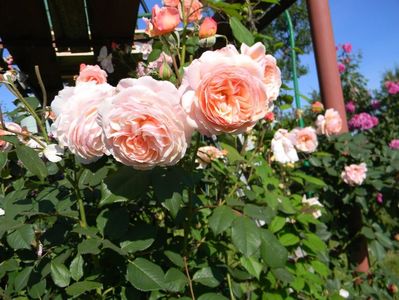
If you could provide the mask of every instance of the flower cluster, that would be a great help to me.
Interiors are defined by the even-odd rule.
[[[399,93],[399,82],[398,82],[389,81],[385,82],[385,88],[386,88],[388,93],[392,95],[394,95],[398,93]]]
[[[240,53],[231,45],[216,51],[206,51],[200,58],[193,61],[185,70],[179,90],[169,81],[158,81],[146,75],[137,79],[122,79],[115,88],[106,82],[106,73],[97,66],[82,66],[75,87],[67,87],[60,91],[51,104],[56,117],[55,121],[52,125],[52,133],[62,147],[66,147],[84,163],[95,161],[105,154],[113,156],[117,161],[137,169],[150,169],[156,166],[167,166],[176,164],[184,155],[187,149],[194,129],[207,136],[225,133],[242,133],[248,131],[272,109],[273,101],[277,98],[281,83],[280,72],[273,57],[265,54],[265,47],[259,42],[251,47],[243,45]],[[307,135],[316,135],[311,129],[308,133],[296,132],[298,149],[307,152],[314,151],[315,146],[309,142]]]
[[[378,125],[380,123],[379,122],[378,118],[367,113],[363,112],[362,113],[356,114],[350,119],[348,123],[349,127],[353,130],[355,129],[364,130],[368,130]]]

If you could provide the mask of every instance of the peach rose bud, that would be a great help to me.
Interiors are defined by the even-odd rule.
[[[202,17],[202,3],[197,0],[183,0],[184,2],[184,17],[189,23],[199,21]],[[179,9],[182,13],[182,7],[180,3],[179,4]],[[183,12],[181,16],[183,20]]]
[[[198,160],[197,158],[196,162],[199,163],[199,168],[203,169],[204,168],[212,161],[221,158],[225,157],[227,155],[227,151],[225,150],[220,150],[217,148],[213,146],[203,146],[198,149],[197,154]]]
[[[166,60],[164,60],[161,65],[159,69],[159,75],[161,79],[166,80],[170,79],[172,77],[173,73],[173,72],[170,66],[169,65]]]
[[[103,70],[97,65],[91,65],[81,64],[80,67],[80,71],[79,75],[76,80],[76,83],[89,82],[94,82],[97,84],[102,84],[107,82],[107,73]]]
[[[147,24],[146,33],[150,36],[157,36],[164,35],[168,33],[173,32],[174,30],[180,22],[180,18],[178,9],[174,7],[163,7],[161,8],[157,5],[155,5],[152,10],[152,18],[151,20],[144,18],[143,19]]]
[[[316,113],[320,113],[324,111],[324,107],[322,103],[319,101],[315,101],[317,102],[312,103],[311,108],[312,112]]]
[[[271,123],[272,122],[275,120],[275,116],[273,112],[269,112],[265,115],[264,119],[266,119],[264,120]]]
[[[210,17],[206,17],[200,26],[199,31],[199,36],[201,39],[211,37],[215,35],[217,31],[217,25],[216,21],[212,18]]]

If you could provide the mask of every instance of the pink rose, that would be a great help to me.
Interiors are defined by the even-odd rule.
[[[250,56],[255,62],[259,63],[264,72],[264,82],[267,87],[267,93],[269,100],[273,101],[277,99],[282,82],[281,81],[281,72],[276,63],[276,59],[271,55],[266,55],[265,52],[266,51],[265,46],[259,42],[250,47],[243,43],[241,46],[241,53]]]
[[[203,6],[200,1],[196,0],[183,0],[184,2],[184,16],[181,3],[179,3],[179,9],[181,12],[181,17],[183,21],[183,16],[190,24],[190,22],[194,22],[199,21],[202,17],[202,8]]]
[[[385,81],[385,86],[387,89],[388,93],[394,95],[398,93],[399,93],[399,83],[396,83],[391,81],[387,81],[386,83]]]
[[[383,194],[381,193],[377,193],[376,198],[377,203],[382,204],[383,202]]]
[[[185,110],[188,114],[190,125],[197,129],[203,134],[209,136],[224,133],[244,133],[253,127],[257,121],[264,118],[267,112],[272,111],[272,101],[273,97],[269,96],[269,87],[264,81],[264,67],[249,56],[238,53],[234,46],[230,45],[217,51],[208,51],[203,53],[200,58],[193,61],[190,66],[186,68],[183,78],[183,82],[179,90],[182,97],[182,103]]]
[[[199,30],[199,37],[202,38],[206,38],[211,37],[215,35],[217,31],[217,25],[216,21],[212,18],[210,17],[206,17],[201,24]]]
[[[366,178],[367,168],[366,163],[362,163],[358,165],[354,164],[349,165],[351,166],[345,166],[345,170],[341,173],[341,177],[345,183],[349,184],[351,186],[357,185],[361,185]]]
[[[317,129],[317,133],[320,134],[324,134],[328,136],[334,135],[340,133],[340,132],[342,128],[342,120],[338,112],[334,109],[331,108],[326,110],[325,115],[318,115],[316,122]]]
[[[146,23],[147,27],[146,28],[146,33],[151,37],[156,36],[160,36],[174,31],[174,30],[180,22],[180,18],[178,9],[174,7],[164,7],[160,8],[156,4],[152,9],[152,16],[151,20],[144,18],[143,19]]]
[[[273,122],[275,119],[275,114],[272,112],[268,112],[265,116],[265,118],[264,116],[265,121],[269,122]]]
[[[349,54],[350,53],[352,52],[352,47],[351,43],[344,43],[346,44],[342,45],[342,48],[344,52]]]
[[[354,101],[348,101],[350,102],[346,103],[345,107],[347,112],[352,113],[354,113],[356,109],[356,105],[355,105]]]
[[[13,122],[6,122],[5,125],[6,128],[2,129],[0,129],[0,137],[2,136],[11,135],[15,135],[15,133],[10,133],[12,132],[7,131],[7,129],[16,132],[20,133],[22,132],[22,128],[17,124]],[[0,151],[7,151],[11,149],[12,145],[8,142],[4,141],[5,140],[0,139]]]
[[[166,6],[177,7],[179,5],[180,1],[181,0],[163,0],[163,4]]]
[[[101,127],[97,124],[98,110],[99,106],[104,102],[106,98],[111,96],[115,93],[115,88],[107,84],[101,84],[97,85],[92,82],[82,84],[75,87],[67,87],[60,91],[51,104],[52,109],[56,116],[56,119],[51,128],[53,136],[58,140],[61,147],[66,147],[84,163],[88,163],[96,160],[103,155],[106,150],[103,141],[103,136]]]
[[[338,63],[338,70],[340,74],[344,73],[346,69],[346,66],[342,63]]]
[[[389,145],[390,148],[394,150],[399,150],[399,139],[395,139],[391,140],[391,141]]]
[[[197,157],[198,157],[197,161],[200,165],[200,169],[205,167],[214,160],[225,157],[226,154],[227,156],[227,151],[225,150],[220,150],[217,148],[213,146],[203,146],[198,149],[197,153]]]
[[[97,65],[89,65],[81,64],[80,67],[80,71],[79,75],[76,80],[76,83],[89,82],[93,81],[94,82],[98,84],[106,83],[107,81],[107,73],[103,70]]]
[[[148,76],[137,79],[124,79],[118,86],[119,93],[108,99],[100,109],[99,123],[102,124],[107,151],[118,161],[133,168],[142,170],[151,169],[157,166],[168,166],[176,164],[184,155],[188,146],[191,137],[192,131],[186,122],[186,115],[181,107],[178,91],[172,83],[165,81],[158,81]]]
[[[310,153],[315,151],[318,145],[317,134],[316,136],[316,131],[314,128],[310,127],[307,127],[303,128],[297,128],[292,130],[290,134],[290,137],[293,143],[297,150],[307,153]]]

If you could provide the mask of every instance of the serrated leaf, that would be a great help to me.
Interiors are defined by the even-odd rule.
[[[245,43],[246,45],[251,46],[254,44],[254,38],[251,32],[242,24],[238,18],[233,16],[229,19],[229,23],[232,30],[232,32],[237,41],[241,43]]]
[[[224,143],[220,143],[220,145],[222,149],[227,151],[227,157],[230,162],[243,161],[244,159],[237,150],[237,149],[233,147],[228,144]]]
[[[255,253],[258,249],[261,243],[261,241],[258,228],[252,220],[246,217],[242,216],[236,219],[233,223],[232,230],[232,243],[236,246],[238,250],[246,256],[250,256]]]
[[[261,252],[261,256],[265,263],[272,268],[277,268],[285,266],[285,264],[288,258],[288,252],[286,248],[282,246],[275,236],[268,230],[263,229],[261,232],[261,246],[260,248]]]
[[[78,246],[78,252],[81,254],[99,254],[100,252],[99,246],[101,245],[101,240],[92,238],[93,239],[87,239],[82,241]]]
[[[23,145],[17,144],[16,147],[16,151],[18,158],[29,171],[33,174],[37,176],[41,179],[43,179],[47,177],[48,173],[46,166],[43,161],[39,158],[38,153],[34,150],[28,147]]]
[[[72,261],[70,265],[70,272],[71,276],[75,281],[79,281],[82,276],[84,275],[83,272],[83,267],[84,261],[82,256],[81,255],[77,255]]]
[[[52,261],[50,266],[51,270],[51,276],[53,280],[56,285],[62,288],[68,286],[70,282],[70,275],[69,271],[64,264],[58,263],[54,261]]]
[[[220,206],[215,209],[214,210],[210,218],[209,219],[209,226],[215,234],[216,235],[220,234],[221,233],[231,226],[232,222],[237,218],[237,216],[230,207],[226,206]]]
[[[214,288],[218,286],[220,284],[220,280],[216,278],[213,271],[211,267],[206,267],[197,271],[193,276],[192,280],[206,286]]]
[[[10,246],[12,248],[16,250],[19,249],[29,249],[31,248],[31,244],[34,239],[34,231],[32,225],[26,225],[23,225],[8,235],[7,236],[7,242]]]
[[[96,289],[102,289],[103,285],[102,284],[98,282],[88,281],[81,281],[83,282],[78,282],[74,283],[65,289],[65,290],[68,295],[76,297],[88,291]]]
[[[171,268],[166,272],[165,277],[165,288],[170,291],[175,292],[183,292],[185,287],[187,283],[187,279],[185,275],[179,270],[175,268]]]
[[[138,258],[133,261],[129,263],[127,270],[127,280],[137,289],[144,291],[154,291],[158,290],[163,289],[165,285],[164,280],[165,276],[163,270],[157,265],[144,258]]]
[[[241,264],[248,272],[250,274],[259,279],[260,274],[263,268],[263,266],[258,260],[253,257],[241,257],[240,260]]]
[[[327,246],[326,245],[321,239],[321,238],[314,234],[310,233],[308,234],[306,234],[306,238],[303,240],[303,244],[305,245],[314,252],[320,252],[326,250]]]

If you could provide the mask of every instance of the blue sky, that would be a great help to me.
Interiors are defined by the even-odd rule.
[[[368,88],[374,89],[379,87],[382,74],[389,69],[399,65],[399,45],[398,24],[399,0],[386,0],[382,1],[368,0],[330,0],[330,7],[336,44],[342,44],[348,42],[352,43],[354,53],[359,51],[363,54],[363,59],[360,67],[361,71],[369,81]],[[300,78],[300,87],[301,93],[307,95],[314,89],[318,89],[318,85],[317,76],[313,53],[302,56],[302,62],[309,67],[309,74]],[[0,87],[0,105],[6,111],[12,109],[11,100],[15,98],[7,92],[4,87]],[[158,0],[146,0],[150,9],[156,3],[162,2]]]

